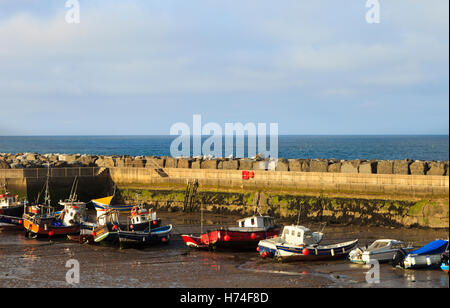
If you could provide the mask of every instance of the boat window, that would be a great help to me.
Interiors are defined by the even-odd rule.
[[[295,230],[292,230],[291,235],[294,236],[295,236]]]
[[[300,237],[301,237],[301,232],[299,232],[301,231],[297,232],[297,236]]]
[[[372,249],[376,249],[381,248],[388,246],[388,243],[386,242],[375,242],[368,248]]]
[[[251,219],[251,224],[254,225],[254,218]]]
[[[392,247],[394,249],[400,249],[405,247],[406,246],[402,243],[395,243],[397,244],[393,244]]]
[[[241,227],[244,227],[244,221],[241,222]]]

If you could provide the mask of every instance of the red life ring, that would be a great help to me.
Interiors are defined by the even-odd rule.
[[[131,215],[134,216],[135,216],[137,212],[137,208],[138,207],[134,206],[131,211]]]

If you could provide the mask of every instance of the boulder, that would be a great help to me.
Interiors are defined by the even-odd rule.
[[[287,159],[285,159],[281,158],[280,160],[279,158],[276,164],[275,171],[289,171],[289,163]]]
[[[425,175],[427,165],[425,162],[417,160],[410,164],[409,168],[412,175]]]
[[[310,163],[310,172],[328,172],[328,161],[326,160],[311,160]]]
[[[152,156],[145,156],[144,159],[146,160],[146,164],[145,167],[148,168],[157,169],[166,167],[165,166],[165,158],[163,158]]]
[[[178,159],[170,156],[166,156],[168,157],[165,157],[165,168],[177,168],[178,163]]]
[[[375,161],[364,161],[366,162],[362,162],[359,166],[359,173],[364,174],[369,174],[376,173],[377,162]]]
[[[409,173],[409,166],[410,162],[406,160],[395,160],[393,164],[393,173],[395,174],[408,175]]]
[[[291,171],[297,171],[299,172],[303,170],[301,170],[302,164],[301,160],[297,159],[288,159],[289,169]]]
[[[202,159],[194,159],[196,160],[192,162],[191,167],[193,169],[200,169],[201,167],[201,165]]]
[[[5,160],[1,159],[0,160],[0,169],[8,169],[12,168],[10,166]]]
[[[222,169],[229,170],[238,170],[239,168],[239,161],[237,160],[224,160],[222,163]]]
[[[429,168],[426,174],[429,175],[437,175],[441,176],[446,175],[446,170],[447,166],[446,166],[445,162],[429,162],[428,165]]]
[[[253,160],[245,158],[239,160],[239,170],[252,170],[253,166]]]
[[[351,161],[344,161],[341,166],[341,173],[358,173],[359,171],[360,160],[353,160]]]
[[[254,161],[252,165],[252,170],[260,170],[264,171],[269,169],[269,160],[262,160],[258,161]]]
[[[310,172],[310,161],[312,160],[308,159],[300,159],[301,163],[301,171],[304,172]]]
[[[34,161],[38,159],[38,154],[34,153],[28,153],[24,158],[25,160],[30,161]]]
[[[137,168],[144,168],[146,164],[146,160],[144,158],[140,157],[135,157],[133,161],[132,162],[132,167]]]
[[[95,161],[97,158],[97,156],[83,155],[76,160],[79,162],[83,165],[86,166],[93,166],[95,165]]]
[[[218,164],[218,160],[214,159],[210,160],[205,160],[201,162],[201,169],[217,169]]]
[[[385,161],[378,161],[377,166],[377,174],[393,174],[393,162],[388,160],[383,160]]]
[[[340,173],[341,171],[341,167],[342,163],[340,162],[333,162],[335,163],[331,163],[328,167],[328,172],[335,173]]]
[[[186,169],[191,168],[192,160],[191,158],[179,158],[178,161],[177,168],[184,168]]]

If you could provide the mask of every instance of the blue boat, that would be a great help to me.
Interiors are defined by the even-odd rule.
[[[392,263],[393,267],[398,267],[407,269],[428,268],[435,268],[440,266],[442,262],[442,255],[448,248],[448,241],[442,240],[435,240],[420,248],[412,251],[408,253],[401,249],[394,255]]]
[[[172,225],[165,226],[149,230],[141,231],[123,231],[119,229],[117,233],[119,241],[121,247],[130,246],[145,246],[152,245],[160,243],[167,243],[170,239],[170,234],[172,230]]]

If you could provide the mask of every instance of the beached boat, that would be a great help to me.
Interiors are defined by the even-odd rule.
[[[60,204],[64,207],[62,211],[55,211],[55,208],[51,206],[49,193],[48,176],[47,178],[45,192],[44,203],[26,207],[23,216],[23,225],[26,231],[27,235],[34,237],[37,236],[65,236],[71,234],[78,234],[80,231],[80,225],[85,217],[86,203],[76,201],[70,198],[65,202],[61,201]]]
[[[448,250],[442,254],[441,261],[441,268],[443,271],[448,273],[449,271],[449,252]]]
[[[365,248],[356,248],[349,253],[349,260],[353,263],[361,264],[365,264],[373,260],[377,260],[379,263],[392,261],[393,257],[398,250],[402,249],[407,252],[411,251],[414,248],[410,245],[408,245],[401,241],[389,239],[380,239],[372,243],[369,247]]]
[[[280,260],[296,260],[300,261],[332,259],[344,258],[357,244],[359,240],[355,240],[341,243],[328,245],[319,245],[323,237],[323,232],[311,232],[311,230],[303,226],[295,225],[285,226],[281,236],[267,239],[260,241],[258,245],[258,253],[264,258],[270,257]]]
[[[123,231],[119,229],[117,233],[119,241],[120,247],[124,247],[131,246],[135,247],[138,246],[147,246],[156,244],[161,243],[167,243],[170,239],[170,234],[172,230],[172,225],[165,226],[153,229],[149,229],[145,231]]]
[[[69,236],[69,239],[83,243],[87,242],[91,243],[104,241],[110,234],[111,236],[110,240],[117,241],[117,230],[130,231],[144,231],[154,229],[160,227],[161,223],[161,219],[157,217],[157,214],[151,209],[147,209],[142,206],[134,206],[126,223],[120,223],[119,216],[120,212],[112,209],[108,210],[101,210],[97,211],[97,221],[94,223],[85,221],[81,225],[79,237],[75,236]],[[93,236],[94,233],[97,236]]]
[[[398,267],[407,269],[430,268],[434,268],[440,266],[442,262],[442,254],[448,247],[448,241],[440,240],[436,240],[416,250],[411,251],[408,253],[401,249],[397,251],[393,258],[392,263],[393,267]]]
[[[22,216],[24,212],[24,206],[28,204],[28,202],[26,201],[21,201],[18,199],[18,195],[11,194],[7,191],[6,184],[4,187],[4,193],[0,194],[0,215],[2,215],[14,217],[22,217]],[[2,226],[0,223],[0,227]]]
[[[273,217],[267,216],[256,215],[251,217],[245,218],[237,221],[239,227],[222,227],[202,234],[197,236],[193,235],[182,235],[182,237],[187,246],[195,248],[206,249],[237,249],[242,250],[251,249],[255,249],[260,240],[275,236],[279,234],[281,228],[277,225],[275,225]]]

